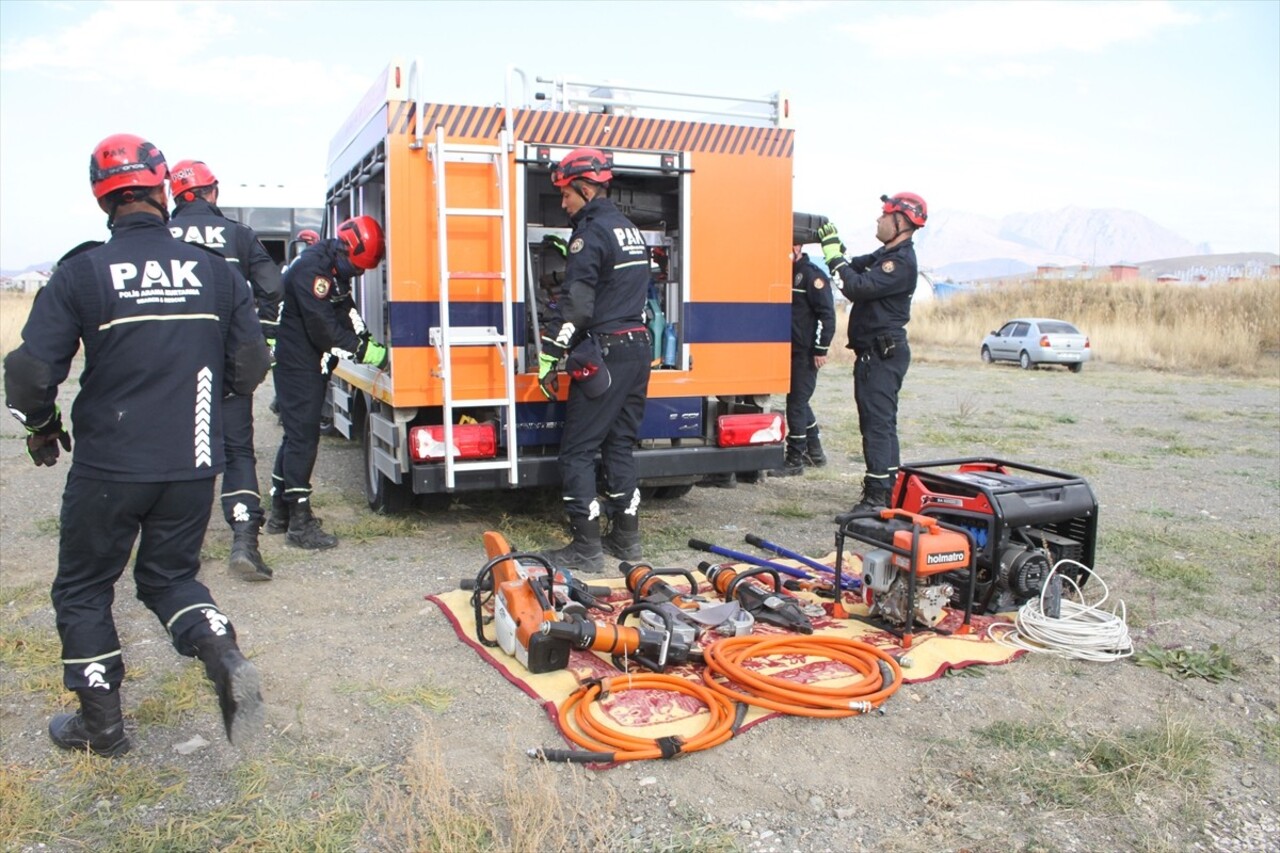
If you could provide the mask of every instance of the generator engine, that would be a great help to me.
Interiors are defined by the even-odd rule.
[[[932,629],[946,616],[944,608],[967,588],[968,573],[972,566],[969,536],[959,528],[945,527],[937,520],[895,508],[881,515],[851,519],[842,530],[841,547],[845,536],[873,545],[873,549],[861,553],[864,603],[869,606],[869,615],[908,633],[916,623]],[[951,578],[957,571],[966,579],[959,590]]]
[[[994,613],[1012,610],[1044,593],[1047,614],[1057,614],[1064,575],[1083,587],[1089,573],[1075,565],[1060,570],[1044,589],[1052,567],[1065,558],[1091,567],[1096,547],[1098,503],[1087,481],[1072,475],[998,459],[967,458],[903,465],[894,488],[892,505],[963,528],[972,536],[975,546],[975,613]],[[956,590],[963,589],[964,573],[950,573],[946,578]],[[957,593],[953,591],[952,604],[958,603]]]

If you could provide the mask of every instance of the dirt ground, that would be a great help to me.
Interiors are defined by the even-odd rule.
[[[1182,680],[1129,662],[1089,663],[1032,654],[1006,666],[905,687],[885,705],[886,715],[830,721],[789,718],[771,720],[712,750],[669,762],[641,762],[591,774],[617,798],[613,812],[565,817],[609,823],[618,850],[1279,850],[1280,615],[1276,535],[1280,497],[1280,394],[1277,384],[1148,373],[1094,363],[1082,373],[979,365],[976,353],[926,353],[913,364],[902,396],[901,435],[905,462],[989,455],[1084,476],[1100,501],[1097,570],[1126,606],[1135,645],[1204,649],[1219,643],[1243,669],[1236,681]],[[230,535],[215,509],[202,573],[262,672],[268,711],[265,737],[242,755],[225,743],[212,697],[171,725],[129,725],[135,749],[122,763],[189,774],[186,791],[167,816],[196,815],[231,796],[237,769],[251,757],[299,751],[330,754],[391,778],[428,728],[439,739],[452,783],[495,802],[513,752],[560,741],[543,711],[464,646],[426,595],[451,589],[483,565],[482,531],[548,529],[545,539],[512,543],[530,549],[554,543],[554,502],[524,495],[462,496],[447,509],[422,509],[390,528],[363,506],[359,446],[325,438],[315,479],[318,515],[345,540],[326,554],[303,553],[264,533],[262,551],[277,575],[272,583],[250,584],[232,578],[224,568]],[[682,545],[691,536],[743,550],[746,531],[817,556],[833,547],[832,515],[854,502],[862,471],[849,368],[838,364],[823,372],[815,401],[832,463],[823,470],[729,490],[703,489],[641,508],[648,561],[692,569],[704,556]],[[46,590],[57,563],[56,521],[66,465],[38,470],[26,458],[16,421],[0,420],[0,609],[4,632],[55,632]],[[1185,722],[1210,740],[1194,786],[1153,777],[1119,804],[1045,784],[1045,777],[1094,774],[1088,744],[1161,725]],[[6,767],[55,772],[70,759],[49,744],[45,723],[64,696],[55,688],[31,692],[9,671],[0,674],[0,750]],[[127,575],[118,588],[116,612],[131,673],[123,692],[127,716],[181,665],[154,618],[135,599]],[[371,690],[411,690],[426,683],[453,698],[438,712],[367,701]],[[257,393],[259,472],[265,486],[279,436],[267,384]],[[990,732],[1000,723],[1053,734],[1063,744],[995,742]],[[358,849],[397,849],[372,826],[361,831]],[[41,850],[79,850],[96,842],[72,835]],[[210,743],[190,756],[173,749],[198,735]]]

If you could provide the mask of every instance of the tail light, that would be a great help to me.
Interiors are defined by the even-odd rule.
[[[490,423],[457,425],[452,427],[453,446],[449,455],[454,458],[467,459],[491,458],[496,456],[496,427]],[[419,462],[435,462],[445,460],[444,425],[414,426],[409,431],[410,453],[413,460]]]
[[[1047,348],[1052,347],[1048,335],[1042,335],[1039,341],[1039,346],[1043,348]]]
[[[718,432],[717,444],[721,447],[732,447],[781,443],[784,439],[783,418],[781,413],[725,415],[717,418]]]
[[[1084,343],[1084,348],[1086,349],[1090,348],[1090,340],[1087,336]]]

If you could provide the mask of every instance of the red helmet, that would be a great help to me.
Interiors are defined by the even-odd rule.
[[[926,224],[928,214],[926,201],[916,193],[902,192],[891,197],[882,195],[880,199],[883,203],[883,212],[888,213],[900,212],[905,215],[909,221],[918,228]]]
[[[349,259],[359,269],[368,270],[377,266],[383,257],[384,237],[381,226],[371,216],[363,215],[347,219],[338,226],[337,235],[347,245]]]
[[[304,243],[309,246],[316,243],[320,240],[320,236],[314,229],[302,229],[298,233],[295,239]]]
[[[602,184],[611,181],[613,177],[612,169],[613,161],[612,156],[597,149],[584,147],[576,149],[563,158],[552,173],[552,182],[557,187],[566,187],[574,180],[580,179]]]
[[[118,189],[134,187],[150,188],[162,185],[168,174],[164,156],[158,148],[138,136],[130,134],[115,134],[101,141],[91,154],[90,181],[95,197],[99,199]]]
[[[170,172],[170,188],[174,199],[189,202],[195,200],[195,194],[191,191],[217,185],[217,179],[209,168],[203,161],[193,160],[183,160],[174,165]]]

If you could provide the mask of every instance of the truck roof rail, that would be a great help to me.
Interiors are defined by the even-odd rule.
[[[538,77],[534,82],[551,86],[550,90],[535,92],[533,98],[536,103],[530,103],[527,82],[523,87],[523,98],[518,106],[522,108],[538,108],[576,112],[596,112],[626,115],[657,116],[679,113],[742,124],[788,128],[793,126],[789,97],[781,91],[762,97],[742,97],[633,86],[611,82],[598,83],[559,77]],[[507,105],[511,105],[512,74],[518,74],[523,84],[526,79],[523,70],[512,67],[508,69]]]

